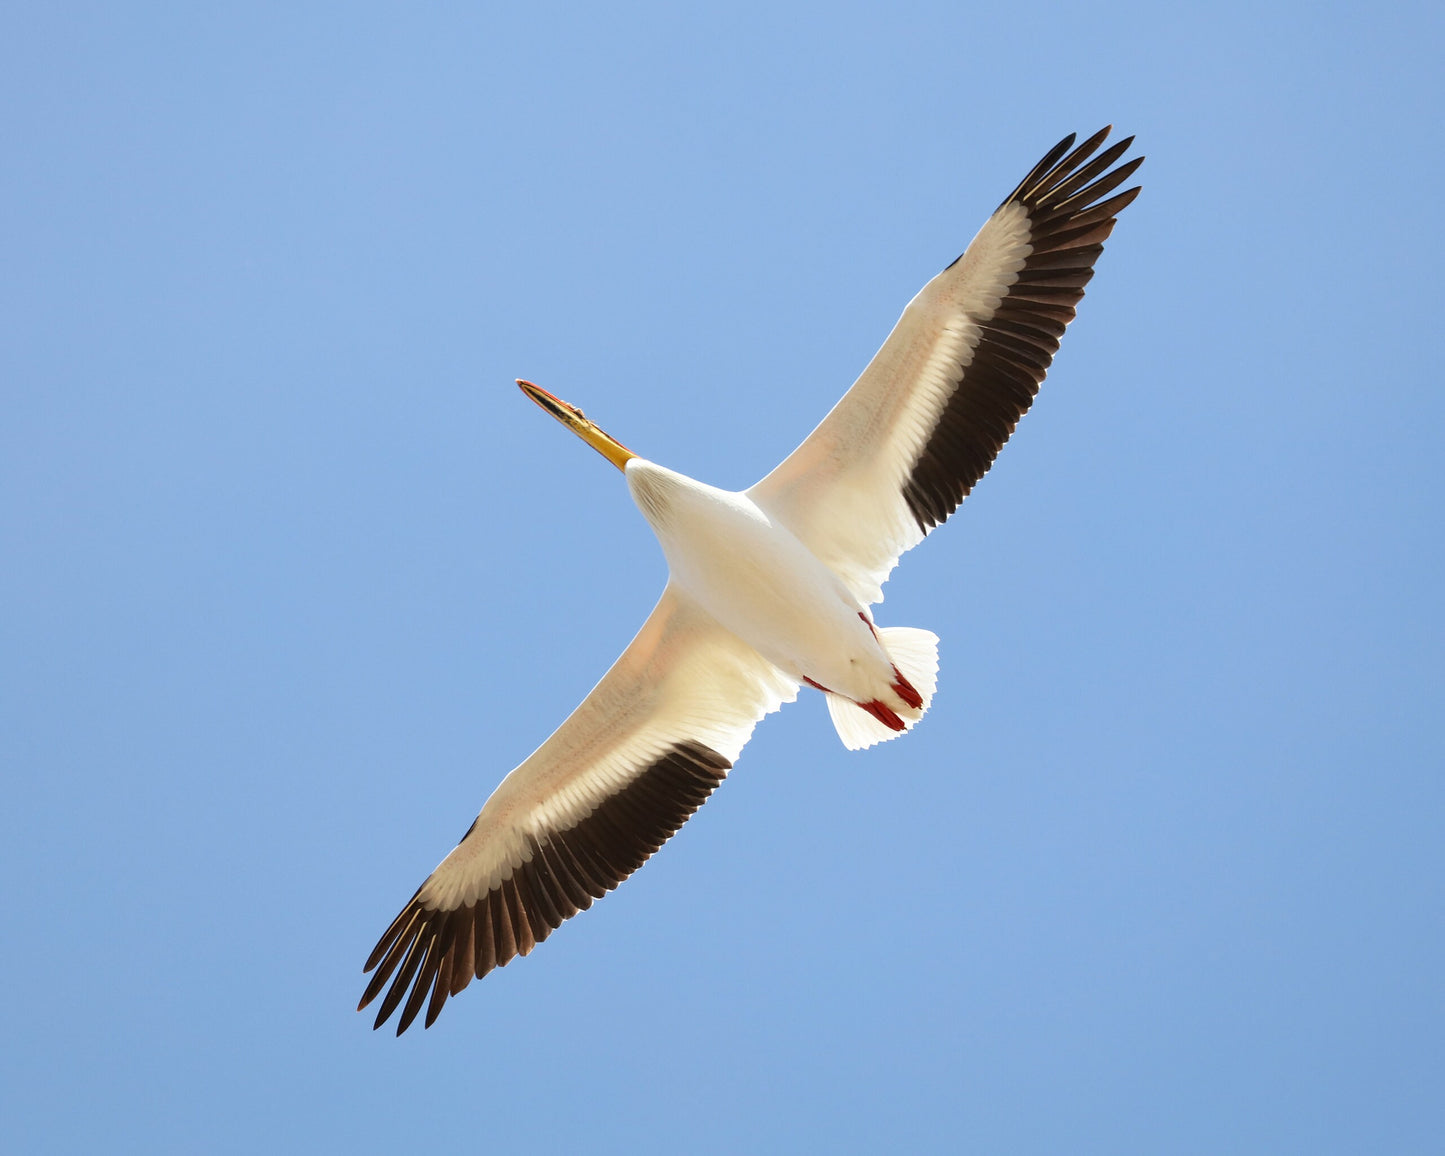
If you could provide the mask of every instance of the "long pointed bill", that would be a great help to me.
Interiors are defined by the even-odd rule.
[[[522,379],[517,379],[517,384],[527,396],[597,451],[620,470],[624,469],[627,461],[638,456],[602,430],[593,422],[585,417],[581,410],[563,401],[544,389]]]

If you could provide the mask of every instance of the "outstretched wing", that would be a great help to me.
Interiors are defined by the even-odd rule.
[[[1136,170],[1142,156],[1109,170],[1133,141],[1131,136],[1089,159],[1108,136],[1108,127],[1074,149],[1071,134],[1040,161],[988,220],[962,256],[921,290],[856,383],[801,445],[748,494],[796,534],[868,604],[882,599],[881,587],[899,558],[951,514],[989,467],[1034,398],[1119,213],[1139,192],[1138,186],[1104,199]]]
[[[430,1027],[448,998],[517,955],[526,955],[566,919],[589,906],[643,864],[706,799],[725,776],[761,717],[796,697],[798,685],[669,584],[641,631],[585,700],[545,743],[501,782],[457,847],[434,870],[380,939],[365,966],[374,972],[357,1009],[370,1003],[391,981],[374,1023],[379,1028],[405,999],[397,1031],[405,1031],[429,998],[425,1023]]]

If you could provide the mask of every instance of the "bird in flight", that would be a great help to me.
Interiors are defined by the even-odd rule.
[[[1137,186],[1115,194],[1144,158],[1119,163],[1133,137],[1099,151],[1109,127],[1075,147],[1072,133],[1047,153],[994,212],[962,255],[920,290],[858,380],[798,448],[762,480],[741,493],[718,489],[639,457],[566,402],[530,382],[518,381],[525,394],[617,467],[664,550],[670,575],[659,601],[624,653],[566,721],[497,787],[457,846],[428,877],[381,937],[364,966],[371,975],[358,1010],[383,993],[376,1028],[401,1007],[398,1035],[425,1009],[429,1028],[450,996],[533,947],[640,867],[721,784],[759,720],[810,687],[823,694],[838,735],[849,750],[867,747],[908,731],[928,709],[936,684],[938,638],[924,629],[878,626],[870,610],[899,557],[949,517],[985,473],[1037,393],[1120,211],[1137,196]]]

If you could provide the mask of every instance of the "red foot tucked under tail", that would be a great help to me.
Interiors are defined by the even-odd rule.
[[[906,725],[900,717],[890,708],[879,700],[856,703],[859,707],[868,713],[889,729],[900,732],[906,730]]]
[[[911,709],[921,709],[923,705],[923,697],[895,665],[893,669],[896,679],[890,686]]]

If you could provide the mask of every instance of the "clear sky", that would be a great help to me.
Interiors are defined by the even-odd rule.
[[[1445,1136],[1445,761],[1442,757],[1441,280],[1442,10],[1439,4],[83,5],[9,5],[0,20],[0,742],[3,746],[0,1148],[7,1152],[539,1152],[1426,1153]],[[1021,174],[1062,135],[1111,123],[1139,137],[1144,194],[1124,215],[1036,407],[971,500],[897,571],[879,620],[934,629],[944,641],[939,695],[927,721],[902,741],[849,755],[815,695],[765,721],[719,794],[630,883],[399,1041],[353,1012],[372,942],[511,767],[560,722],[630,638],[665,581],[661,555],[616,473],[516,392],[522,375],[575,402],[642,454],[722,486],[747,486],[799,441],[860,371],[912,293],[956,255]]]

